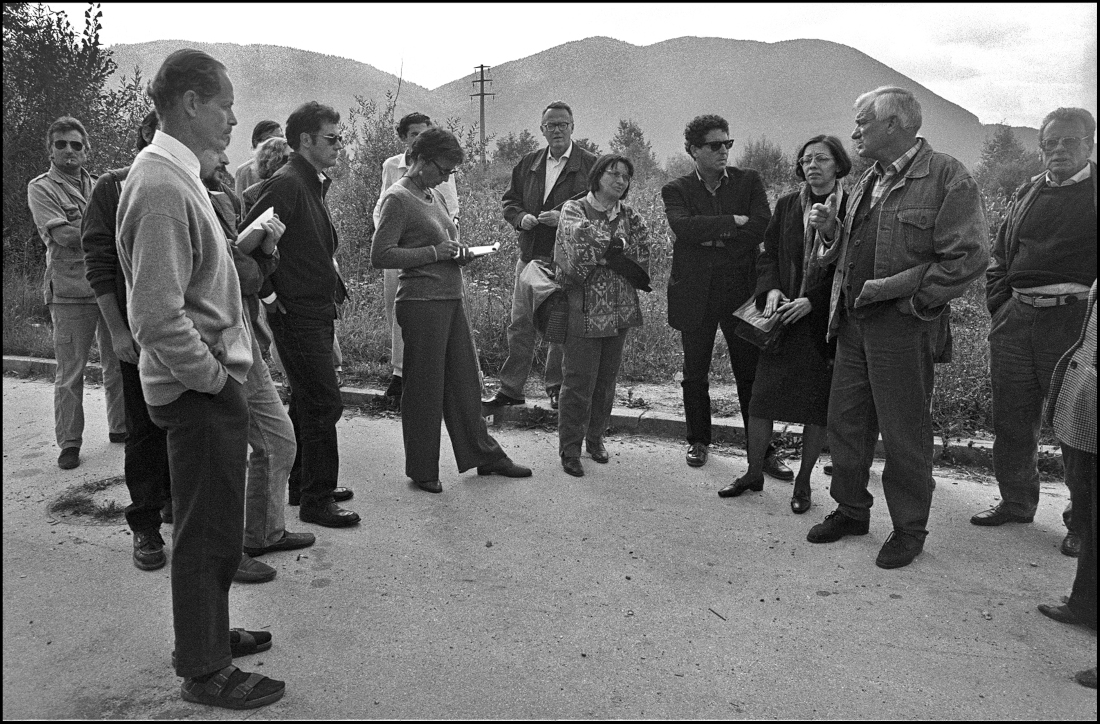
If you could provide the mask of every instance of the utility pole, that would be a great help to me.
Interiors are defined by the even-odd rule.
[[[483,65],[475,66],[475,72],[480,72],[480,78],[475,77],[471,84],[476,87],[480,85],[478,93],[470,94],[470,98],[479,97],[480,101],[480,127],[481,161],[482,165],[486,164],[485,152],[486,142],[485,119],[485,96],[495,96],[495,93],[485,93],[485,86],[486,82],[491,84],[493,80],[485,78],[485,73],[490,67]]]

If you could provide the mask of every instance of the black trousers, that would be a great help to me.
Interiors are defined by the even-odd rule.
[[[120,360],[126,418],[127,437],[124,456],[124,474],[131,501],[124,511],[128,526],[135,532],[159,529],[161,522],[160,511],[170,500],[170,473],[166,432],[155,425],[151,418],[144,399],[137,366]]]

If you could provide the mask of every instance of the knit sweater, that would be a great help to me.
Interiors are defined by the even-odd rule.
[[[144,148],[133,164],[119,201],[117,242],[122,270],[127,283],[129,322],[135,338],[142,350],[139,369],[145,401],[154,406],[169,404],[189,389],[213,395],[221,391],[229,375],[243,385],[252,363],[251,337],[245,322],[239,283],[227,242],[211,203],[196,174],[159,153],[156,145]],[[167,146],[179,157],[191,152],[169,136]]]
[[[454,300],[462,298],[462,284],[461,269],[453,259],[438,260],[434,247],[448,239],[457,240],[457,229],[453,223],[438,191],[433,190],[431,202],[419,197],[400,184],[394,184],[383,198],[380,213],[380,222],[372,241],[371,262],[377,268],[402,268],[396,301]]]

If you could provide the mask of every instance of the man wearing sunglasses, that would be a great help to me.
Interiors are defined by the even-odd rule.
[[[702,467],[707,461],[711,435],[711,406],[709,392],[709,374],[715,337],[719,327],[725,337],[742,414],[747,417],[759,354],[757,348],[734,333],[736,319],[731,314],[753,294],[756,284],[756,257],[771,215],[763,183],[757,171],[726,165],[734,140],[730,138],[728,121],[718,115],[704,115],[694,118],[685,128],[685,149],[695,162],[696,170],[665,185],[661,191],[669,224],[674,235],[673,262],[668,289],[668,323],[681,332],[684,357],[682,386],[689,448],[685,460],[690,467]],[[782,480],[794,480],[794,473],[776,458],[774,445],[767,448],[763,472]]]
[[[1000,491],[1001,503],[972,517],[971,523],[981,526],[1032,522],[1041,493],[1036,460],[1042,410],[1056,362],[1075,343],[1086,314],[1088,292],[1097,275],[1096,164],[1088,160],[1094,148],[1095,121],[1090,112],[1079,108],[1060,108],[1045,116],[1040,128],[1039,151],[1046,170],[1018,190],[993,245],[992,262],[987,272],[987,305],[992,317],[989,337],[994,427],[994,468]],[[1077,556],[1080,540],[1072,514],[1065,515],[1069,531],[1060,548],[1065,555]]]
[[[336,426],[343,412],[342,400],[334,360],[334,322],[348,292],[333,260],[338,243],[336,230],[324,202],[331,181],[323,171],[336,165],[343,144],[337,128],[341,117],[332,107],[310,100],[291,113],[285,126],[287,141],[292,150],[289,161],[261,186],[258,200],[242,222],[242,230],[270,208],[287,227],[277,246],[281,261],[260,291],[278,353],[291,387],[289,414],[295,430],[297,452],[289,479],[291,505],[300,504],[299,520],[329,527],[343,527],[358,524],[359,515],[336,504],[354,496],[350,489],[338,487],[339,458]]]
[[[83,405],[83,376],[91,345],[98,338],[107,406],[109,438],[114,444],[126,441],[126,419],[122,377],[107,323],[96,301],[96,295],[85,276],[84,254],[81,244],[81,223],[93,186],[93,177],[84,169],[88,147],[87,133],[79,120],[65,115],[52,123],[46,135],[51,166],[49,171],[31,180],[28,185],[28,203],[39,234],[47,249],[47,265],[44,282],[44,294],[53,325],[56,366],[54,397],[55,436],[61,452],[57,462],[61,469],[71,469],[79,466],[84,424]]]

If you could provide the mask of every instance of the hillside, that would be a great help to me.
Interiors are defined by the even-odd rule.
[[[766,137],[792,153],[799,142],[822,131],[848,138],[853,122],[852,102],[860,93],[881,85],[899,85],[913,90],[921,101],[925,120],[922,132],[938,150],[950,153],[972,167],[979,160],[982,141],[996,127],[982,125],[975,115],[862,52],[834,42],[808,39],[769,43],[718,38],[683,37],[642,47],[605,37],[594,37],[565,44],[491,68],[493,98],[487,101],[487,128],[496,137],[528,129],[537,134],[540,112],[550,100],[564,99],[574,108],[577,137],[589,137],[605,149],[621,118],[637,120],[660,158],[682,151],[683,125],[698,113],[719,113],[731,122],[731,136],[738,140],[733,156],[748,140]],[[279,46],[193,43],[188,41],[168,40],[112,47],[120,73],[132,74],[135,64],[148,79],[166,55],[179,47],[200,47],[226,63],[234,80],[239,127],[229,151],[235,165],[247,157],[251,127],[263,117],[282,121],[297,104],[313,98],[329,104],[345,115],[358,94],[383,102],[385,91],[397,89],[398,77],[357,61]],[[418,109],[438,119],[453,116],[468,125],[478,120],[478,106],[471,98],[470,75],[430,90],[406,81],[402,86],[397,115]],[[1035,148],[1036,129],[1014,128],[1026,148]]]

